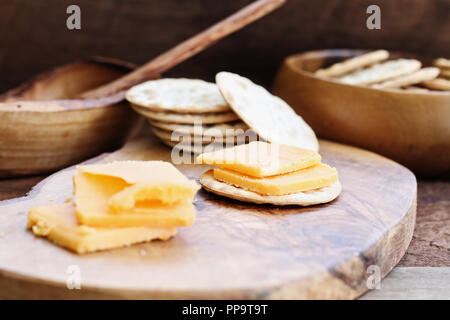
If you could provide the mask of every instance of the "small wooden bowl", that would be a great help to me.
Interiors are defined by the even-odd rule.
[[[294,55],[286,58],[279,70],[274,83],[273,92],[292,106],[311,126],[320,137],[361,147],[377,152],[403,164],[420,176],[430,176],[449,173],[450,169],[450,93],[433,91],[423,93],[397,90],[382,90],[344,84],[337,81],[316,77],[313,72],[322,67],[338,61],[364,53],[364,50],[323,50]],[[412,57],[406,54],[390,54],[394,57]],[[425,65],[430,62],[426,59],[420,59]]]
[[[134,111],[118,95],[96,99],[84,100],[75,98],[81,93],[109,82],[129,72],[133,66],[128,63],[110,59],[101,59],[93,61],[72,63],[44,73],[14,89],[0,95],[0,177],[8,177],[29,174],[47,173],[76,163],[98,154],[121,146],[138,118]]]

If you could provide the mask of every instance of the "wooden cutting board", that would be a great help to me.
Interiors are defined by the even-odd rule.
[[[74,167],[56,173],[39,183],[26,197],[0,202],[0,270],[0,298],[204,298],[262,298],[355,298],[367,291],[367,280],[378,267],[382,278],[397,264],[406,251],[413,233],[416,210],[416,179],[409,170],[379,155],[352,147],[321,140],[320,145],[324,163],[337,167],[344,188],[338,199],[328,204],[305,208],[293,207],[284,208],[265,205],[255,205],[229,200],[200,190],[195,203],[198,213],[194,227],[180,229],[175,238],[165,242],[158,241],[110,251],[83,255],[74,254],[32,234],[25,229],[28,211],[32,206],[63,202],[72,195],[72,176]],[[120,159],[158,160],[170,160],[170,151],[147,131],[131,140],[121,150],[93,159],[88,162],[102,162]],[[180,165],[180,170],[191,178],[196,178],[209,167],[198,165]],[[68,289],[66,283],[72,281],[75,269],[81,280],[81,289]]]

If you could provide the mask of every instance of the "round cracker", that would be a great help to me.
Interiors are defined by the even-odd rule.
[[[152,127],[152,131],[156,136],[162,140],[170,141],[175,143],[184,142],[184,144],[202,144],[204,145],[212,143],[229,144],[233,144],[233,145],[247,142],[251,139],[249,137],[244,135],[240,136],[229,136],[225,137],[221,136],[211,136],[191,135],[180,133],[175,131],[171,132]]]
[[[204,124],[213,124],[236,121],[239,117],[233,112],[209,113],[203,113],[193,114],[185,113],[185,114],[169,112],[156,112],[143,107],[131,104],[134,110],[149,119],[163,122],[176,123],[189,124],[193,124],[197,122]]]
[[[248,79],[232,73],[226,72],[221,72],[216,75],[216,81],[222,94],[236,114],[252,129],[261,137],[267,141],[282,144],[318,151],[319,145],[314,132],[308,124],[284,101],[278,97],[274,96],[261,86],[255,84]]]
[[[135,86],[128,90],[126,94],[126,98],[130,103],[156,111],[166,111],[180,113],[198,113],[221,112],[230,111],[229,105],[223,98],[218,89],[216,84],[196,79],[191,79],[181,78],[175,79],[168,78],[148,81]]]
[[[389,52],[385,50],[377,50],[375,51],[369,52],[343,61],[335,64],[327,68],[320,69],[315,72],[316,76],[329,78],[330,77],[338,77],[357,70],[374,64],[386,60],[389,56]]]
[[[211,143],[203,145],[201,144],[185,144],[180,142],[176,142],[169,140],[163,140],[161,139],[162,142],[168,146],[186,152],[190,153],[199,154],[206,152],[210,152],[224,148],[224,145],[221,143]]]
[[[450,59],[443,58],[439,58],[433,61],[433,65],[442,69],[450,70]]]
[[[372,85],[373,88],[383,89],[394,88],[399,88],[416,84],[426,81],[434,80],[439,74],[440,70],[435,67],[426,67],[412,73],[401,76],[378,84]]]
[[[434,90],[446,91],[450,91],[450,80],[449,80],[442,78],[437,78],[429,81],[425,81],[421,83],[423,86],[429,89]]]
[[[382,63],[377,64],[369,68],[363,69],[349,74],[343,77],[337,78],[341,82],[352,85],[369,85],[382,82],[398,77],[414,72],[420,69],[422,65],[420,61],[413,59],[398,59],[396,60],[392,60]]]
[[[193,136],[184,134],[180,134],[172,135],[172,132],[167,131],[152,127],[152,131],[156,136],[162,140],[174,142],[176,143],[181,142],[186,142],[188,139],[192,145],[192,143],[203,144],[207,144],[213,142],[211,139],[204,139],[200,136]]]
[[[208,125],[193,125],[170,123],[152,120],[149,122],[152,126],[171,132],[175,131],[182,134],[199,135],[210,137],[211,136],[218,136],[218,133],[225,137],[228,136],[236,136],[235,130],[239,130],[239,132],[248,130],[248,126],[242,121],[238,121],[227,123],[214,124]]]
[[[440,69],[440,76],[447,79],[450,79],[450,70]]]
[[[287,195],[277,196],[264,196],[257,193],[233,186],[214,179],[213,170],[209,170],[201,175],[199,178],[199,182],[204,189],[215,194],[241,201],[260,204],[271,204],[279,206],[289,205],[308,206],[326,203],[331,201],[338,197],[342,189],[340,182],[337,182],[329,186],[319,189]]]

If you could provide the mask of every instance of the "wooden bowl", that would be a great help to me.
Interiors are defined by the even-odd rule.
[[[0,95],[0,177],[8,177],[29,174],[47,173],[79,162],[102,152],[114,149],[122,145],[139,116],[117,95],[96,99],[84,100],[75,98],[81,93],[109,82],[130,71],[133,66],[128,63],[110,59],[101,59],[93,61],[72,63],[44,73],[14,89]]]
[[[312,73],[323,66],[366,52],[362,50],[323,50],[294,55],[285,59],[276,76],[273,88],[273,92],[282,98],[298,112],[320,137],[368,149],[388,157],[406,166],[418,175],[425,176],[432,176],[440,174],[448,174],[450,170],[450,93],[433,91],[422,93],[397,90],[382,90],[344,84],[334,80],[321,79]],[[411,57],[406,54],[394,54],[390,56]],[[425,65],[430,62],[426,59],[421,59]]]

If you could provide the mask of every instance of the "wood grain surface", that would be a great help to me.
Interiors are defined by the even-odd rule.
[[[385,49],[420,53],[432,56],[450,56],[450,20],[448,16],[450,0],[314,0],[289,0],[282,8],[222,41],[171,71],[167,75],[197,77],[212,81],[216,72],[224,70],[237,72],[269,87],[278,66],[286,56],[309,50],[329,48],[350,48]],[[70,31],[66,27],[66,8],[75,2],[68,0],[49,0],[43,1],[9,0],[0,2],[0,40],[2,47],[0,54],[0,71],[9,76],[0,78],[0,93],[18,84],[26,79],[48,68],[95,55],[114,57],[141,64],[145,62],[246,5],[253,0],[216,1],[204,0],[104,0],[100,1],[76,0],[82,11],[82,29]],[[367,7],[373,4],[379,5],[382,12],[382,30],[370,30],[366,29]]]
[[[370,291],[360,298],[363,300],[402,300],[406,299],[417,300],[450,300],[450,268],[426,267],[414,267],[404,268],[400,267],[393,270],[381,283],[381,288]]]
[[[409,170],[387,159],[363,150],[321,140],[321,148],[324,162],[337,167],[344,189],[339,198],[330,204],[306,208],[282,208],[247,204],[219,197],[201,190],[196,198],[198,217],[194,227],[182,229],[174,239],[166,242],[155,242],[111,251],[80,256],[55,246],[44,239],[37,238],[25,230],[27,212],[33,205],[62,202],[72,194],[71,177],[73,168],[55,174],[44,180],[25,198],[11,200],[0,203],[0,222],[5,236],[0,241],[0,297],[53,298],[345,298],[355,298],[366,291],[367,266],[379,265],[383,277],[395,266],[404,254],[412,236],[415,218],[416,180]],[[115,159],[170,159],[170,151],[147,132],[145,136],[132,140],[121,150],[93,161],[108,161]],[[80,266],[83,290],[66,290],[66,268],[71,265]],[[204,166],[180,165],[180,170],[193,179],[208,168]]]
[[[450,193],[450,181],[442,179],[435,180],[418,180],[418,187],[416,225],[412,240],[407,251],[399,263],[398,267],[450,267],[450,233],[448,220],[450,220],[450,200],[448,196]],[[42,180],[47,176],[33,176],[11,179],[6,179],[0,180],[0,201],[24,196],[29,192],[31,188]]]
[[[418,182],[418,200],[416,226],[412,241],[405,256],[401,259],[400,266],[437,267],[450,267],[450,181],[447,177],[447,180],[423,180]]]

